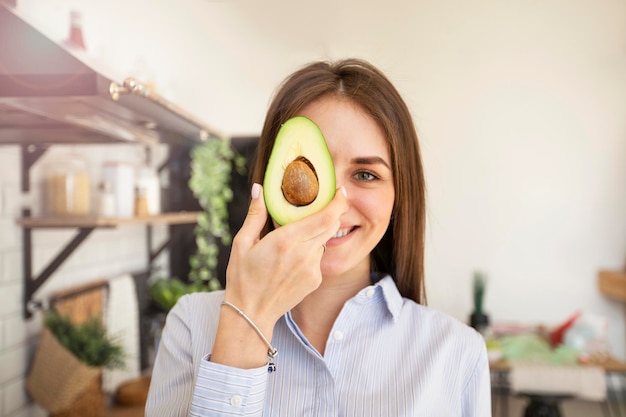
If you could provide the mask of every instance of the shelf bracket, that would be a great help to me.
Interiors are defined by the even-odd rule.
[[[151,225],[147,225],[146,230],[146,241],[147,245],[148,261],[150,266],[159,255],[170,243],[171,239],[167,239],[157,250],[152,250],[153,232],[153,228]]]
[[[30,189],[30,169],[35,163],[48,149],[48,147],[32,144],[22,144],[21,147],[22,164],[21,169],[21,184],[22,192],[28,192]]]
[[[83,227],[79,228],[78,232],[74,237],[57,255],[44,269],[36,278],[32,276],[32,227],[23,227],[23,233],[24,255],[23,254],[24,284],[24,292],[23,315],[26,319],[31,318],[34,309],[43,307],[41,302],[33,301],[33,295],[88,236],[95,229],[92,227]]]
[[[153,235],[152,226],[148,224],[147,229],[147,246],[149,261],[150,264],[154,263],[154,260],[167,248],[172,246],[173,242],[176,242],[180,239],[181,229],[177,227],[169,227],[169,237],[155,250],[152,249],[152,245]]]

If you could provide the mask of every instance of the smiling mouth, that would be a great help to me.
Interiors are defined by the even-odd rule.
[[[352,232],[355,228],[356,227],[351,227],[353,228],[341,229],[336,233],[331,237],[333,238],[340,238],[345,236]]]

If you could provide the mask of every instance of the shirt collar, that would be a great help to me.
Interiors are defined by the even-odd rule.
[[[374,300],[380,300],[384,303],[394,322],[398,320],[402,306],[404,301],[393,279],[390,275],[375,275],[373,274],[371,278],[372,284],[359,292],[356,297],[356,301],[364,303]],[[372,295],[371,291],[375,291]]]

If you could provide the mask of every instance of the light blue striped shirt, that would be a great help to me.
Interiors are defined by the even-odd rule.
[[[323,358],[305,338],[289,313],[278,321],[271,340],[280,353],[276,360],[277,371],[268,375],[266,367],[244,370],[213,363],[207,360],[213,345],[223,293],[219,292],[194,294],[182,297],[168,316],[156,358],[146,410],[146,417],[200,416],[371,417],[446,416],[491,417],[490,378],[485,343],[479,334],[458,320],[402,297],[391,277],[387,277],[361,291],[344,305],[331,331]]]

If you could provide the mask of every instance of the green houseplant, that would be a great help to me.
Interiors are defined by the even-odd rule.
[[[105,397],[101,389],[101,380],[102,368],[122,368],[124,364],[124,354],[122,346],[108,335],[102,322],[96,317],[91,318],[80,324],[73,323],[69,318],[52,311],[45,315],[43,330],[39,340],[38,347],[26,383],[26,388],[32,398],[41,406],[50,412],[52,417],[67,417],[79,415],[85,417],[99,417],[104,415]]]
[[[55,337],[63,347],[69,351],[81,362],[93,367],[120,368],[124,366],[124,355],[122,346],[116,341],[108,335],[105,327],[97,317],[91,317],[81,324],[76,325],[71,321],[69,317],[63,316],[53,310],[46,315],[44,325]]]
[[[197,250],[190,258],[191,271],[187,281],[175,277],[155,279],[149,288],[149,292],[154,305],[160,310],[166,312],[170,310],[182,295],[202,291],[212,291],[222,288],[215,272],[218,262],[219,242],[227,246],[232,240],[228,224],[228,204],[233,197],[230,181],[233,168],[243,174],[245,170],[245,159],[232,148],[230,139],[213,138],[191,149],[191,175],[189,186],[203,210],[194,229]]]
[[[197,251],[190,259],[191,270],[189,278],[190,282],[206,282],[210,290],[221,288],[214,271],[218,263],[218,255],[219,251],[218,241],[227,246],[231,241],[231,235],[228,223],[228,204],[234,197],[230,186],[231,174],[233,168],[243,174],[245,167],[245,159],[232,148],[230,139],[211,139],[193,148],[191,152],[191,176],[189,185],[203,210],[198,219],[198,223],[195,229]]]
[[[177,278],[166,278],[160,277],[153,282],[149,288],[149,294],[155,307],[162,312],[167,312],[175,305],[179,298],[186,294],[204,291],[211,291],[219,288],[219,281],[215,280],[210,281],[209,285],[203,282],[198,281],[187,283]]]

